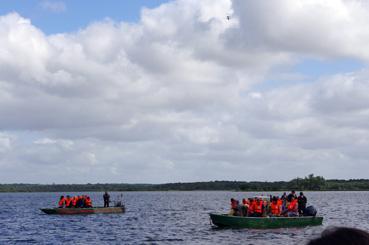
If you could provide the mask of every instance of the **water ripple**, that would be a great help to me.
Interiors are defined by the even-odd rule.
[[[54,206],[60,193],[0,193],[0,244],[216,244],[271,244],[305,244],[309,239],[318,235],[325,227],[333,225],[357,227],[368,230],[369,228],[367,207],[369,202],[369,192],[306,192],[309,202],[318,207],[319,213],[324,216],[323,226],[297,229],[258,230],[242,229],[220,229],[210,225],[208,212],[227,212],[229,199],[233,197],[240,199],[246,196],[260,195],[262,193],[224,192],[130,192],[124,194],[127,210],[126,214],[84,215],[61,216],[42,214],[39,208]],[[102,205],[102,193],[88,193],[93,199],[97,205]],[[121,193],[111,193],[112,198],[119,195]],[[62,193],[73,195],[78,193]]]

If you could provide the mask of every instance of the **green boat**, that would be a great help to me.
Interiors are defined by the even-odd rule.
[[[125,212],[125,208],[126,207],[123,206],[119,207],[103,207],[83,208],[45,208],[41,209],[41,211],[47,214],[71,215],[84,214],[102,214],[119,213],[123,213]]]
[[[267,229],[282,228],[301,227],[322,225],[323,217],[313,216],[289,217],[247,217],[235,216],[227,214],[219,214],[209,213],[211,221],[215,226],[221,227],[244,228],[257,229]]]

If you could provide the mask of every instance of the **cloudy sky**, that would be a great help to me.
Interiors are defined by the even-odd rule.
[[[219,0],[135,1],[105,1],[101,3],[74,1],[3,0],[0,9],[0,183],[95,183],[100,182],[154,183],[220,180],[287,180],[312,173],[329,178],[368,178],[369,159],[369,2],[341,0],[321,1],[278,0],[274,1]]]

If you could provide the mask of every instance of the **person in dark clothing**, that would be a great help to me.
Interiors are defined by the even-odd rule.
[[[298,211],[299,215],[303,215],[304,211],[306,207],[307,202],[307,198],[304,196],[303,192],[300,192],[300,194],[298,198]]]
[[[106,190],[104,196],[103,194],[104,203],[104,207],[109,207],[110,200],[110,196]]]
[[[287,196],[287,201],[290,202],[291,202],[292,198],[298,199],[297,198],[297,197],[294,190],[290,191],[292,192]]]
[[[77,202],[76,205],[77,208],[83,208],[84,206],[84,201],[82,196],[78,196]]]
[[[332,245],[330,244],[339,245],[369,245],[369,233],[363,230],[358,229],[354,228],[342,227],[335,227],[333,228],[329,228],[323,231],[320,237],[314,239],[309,241],[310,242],[306,245]]]

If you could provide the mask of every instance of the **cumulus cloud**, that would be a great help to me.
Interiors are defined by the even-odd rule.
[[[365,44],[369,37],[369,33],[365,25],[369,22],[368,11],[368,1],[350,1],[338,0],[325,2],[316,0],[312,1],[297,1],[289,0],[268,2],[233,0],[233,7],[236,17],[239,18],[239,27],[231,31],[234,38],[230,44],[237,45],[241,48],[249,49],[253,48],[261,51],[289,53],[319,57],[353,57],[368,60],[369,54]]]
[[[345,74],[337,74],[306,83],[292,83],[301,76],[294,75],[288,86],[257,90],[255,86],[273,74],[273,70],[296,63],[305,58],[333,59],[344,57],[361,60],[365,65],[369,57],[367,27],[369,14],[362,1],[332,1],[326,4],[319,1],[282,1],[267,3],[252,1],[184,1],[179,0],[164,4],[154,9],[143,9],[138,23],[114,22],[110,20],[98,21],[76,32],[46,35],[17,13],[0,16],[0,129],[0,178],[6,182],[54,182],[58,183],[113,182],[162,182],[224,179],[253,180],[275,180],[307,175],[312,172],[329,177],[365,177],[369,131],[367,126],[369,98],[368,69]],[[349,171],[341,170],[346,166],[352,166]]]

